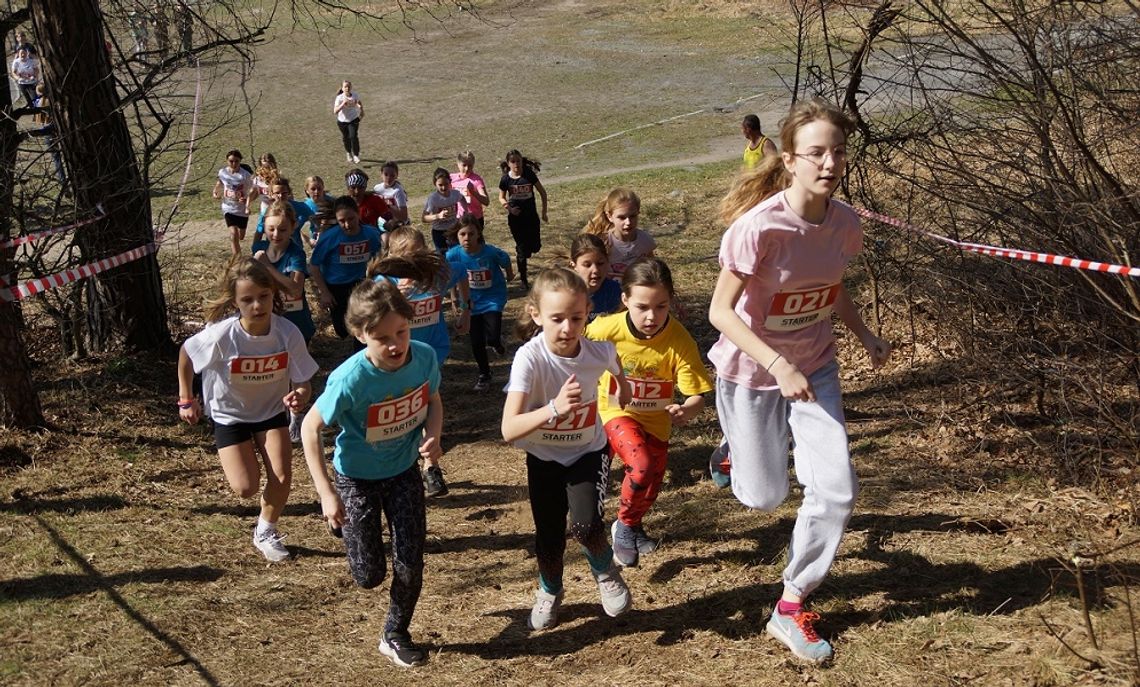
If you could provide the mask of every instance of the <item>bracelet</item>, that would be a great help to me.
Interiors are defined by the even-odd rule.
[[[778,354],[769,364],[765,369],[765,372],[769,372],[771,368],[779,359],[783,357],[782,354]]]
[[[176,406],[180,409],[188,409],[192,408],[197,399],[179,399]]]
[[[561,418],[561,414],[557,411],[554,399],[551,399],[548,404],[551,415],[549,422],[553,422]]]

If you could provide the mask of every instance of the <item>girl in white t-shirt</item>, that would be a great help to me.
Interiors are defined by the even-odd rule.
[[[603,238],[609,249],[609,278],[620,279],[627,266],[640,257],[654,256],[656,241],[646,232],[638,228],[640,209],[640,199],[631,189],[615,188],[608,193],[598,204],[594,215],[584,228],[583,232],[597,235]]]
[[[276,527],[290,493],[292,449],[289,434],[289,411],[299,413],[311,398],[310,379],[318,369],[297,326],[275,313],[282,308],[278,285],[263,264],[247,256],[235,260],[224,274],[219,296],[206,305],[207,327],[183,343],[178,360],[179,414],[186,423],[197,424],[205,409],[214,422],[214,434],[220,462],[232,490],[244,499],[259,493],[262,463],[266,469],[266,485],[261,497],[261,510],[253,536],[253,543],[269,561],[283,561],[289,554]],[[202,375],[202,400],[193,393],[194,374]]]
[[[264,215],[272,200],[270,193],[271,188],[281,176],[274,154],[266,152],[260,156],[253,177],[253,190],[247,203],[251,204],[255,199],[259,199],[259,218]],[[247,214],[252,214],[252,208],[247,206]]]
[[[359,163],[360,159],[359,126],[364,116],[364,106],[358,94],[354,92],[350,81],[344,80],[340,89],[334,99],[333,108],[341,134],[347,161]]]
[[[253,187],[252,174],[241,164],[242,154],[237,149],[228,151],[226,158],[227,165],[219,170],[216,183],[212,192],[213,197],[220,200],[223,219],[230,234],[232,255],[237,258],[241,253],[241,243],[244,239],[248,222],[248,204]]]
[[[829,571],[854,505],[857,484],[848,449],[831,318],[833,310],[862,343],[876,368],[889,358],[890,344],[869,331],[842,282],[844,268],[861,247],[862,234],[858,218],[849,206],[831,198],[845,171],[847,137],[855,125],[843,112],[822,100],[797,102],[781,126],[781,155],[766,157],[755,170],[740,176],[721,204],[722,217],[729,225],[720,246],[720,274],[711,299],[709,320],[722,334],[707,356],[717,369],[716,403],[725,441],[709,461],[716,464],[731,451],[731,486],[738,499],[747,507],[769,511],[779,507],[788,493],[787,467],[789,431],[795,443],[795,471],[804,491],[783,576],[783,591],[766,629],[800,658],[819,664],[830,660],[833,648],[812,629],[818,615],[803,611],[803,600],[815,590]]]
[[[569,534],[582,546],[598,585],[604,612],[613,617],[625,612],[631,604],[630,593],[614,561],[602,517],[610,463],[606,435],[598,419],[597,402],[598,379],[608,370],[618,380],[620,406],[629,402],[630,391],[613,343],[589,341],[583,335],[589,309],[587,287],[577,274],[565,268],[551,268],[538,274],[528,298],[519,336],[530,339],[516,352],[511,370],[501,428],[505,440],[526,451],[528,491],[536,530],[535,547],[539,571],[538,588],[528,624],[535,631],[556,626],[563,593],[563,562],[567,531],[566,518],[570,516]]]

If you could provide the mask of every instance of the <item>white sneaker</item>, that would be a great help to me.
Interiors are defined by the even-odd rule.
[[[255,529],[253,538],[253,542],[256,548],[264,555],[266,559],[272,562],[279,562],[285,560],[290,556],[289,552],[283,544],[284,535],[282,535],[274,529],[268,530],[259,534]]]
[[[528,622],[530,629],[538,631],[552,628],[558,624],[558,614],[562,600],[562,593],[554,594],[547,593],[541,587],[536,590],[536,600],[531,612]]]
[[[353,155],[351,160],[355,163],[359,164],[360,163],[360,159],[359,155]]]
[[[617,617],[629,609],[632,602],[630,592],[621,575],[619,567],[611,562],[610,567],[602,573],[594,573],[598,586],[603,608],[607,615],[611,617]]]
[[[352,160],[352,154],[347,152],[346,153],[346,160],[347,162],[351,162]]]

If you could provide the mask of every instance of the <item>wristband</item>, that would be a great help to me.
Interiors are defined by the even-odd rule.
[[[177,407],[181,410],[188,409],[192,408],[196,400],[197,399],[179,399],[177,403]]]
[[[551,399],[548,404],[551,415],[549,422],[554,422],[560,418],[561,414],[557,411],[554,399]]]
[[[779,359],[783,357],[782,354],[778,354],[769,364],[765,369],[766,372],[769,372],[771,368]]]

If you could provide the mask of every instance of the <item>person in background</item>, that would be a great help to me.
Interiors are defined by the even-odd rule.
[[[778,153],[774,143],[762,133],[760,120],[756,114],[749,114],[744,117],[741,127],[742,133],[748,142],[743,153],[743,166],[748,170],[755,168],[765,156],[774,156]]]

